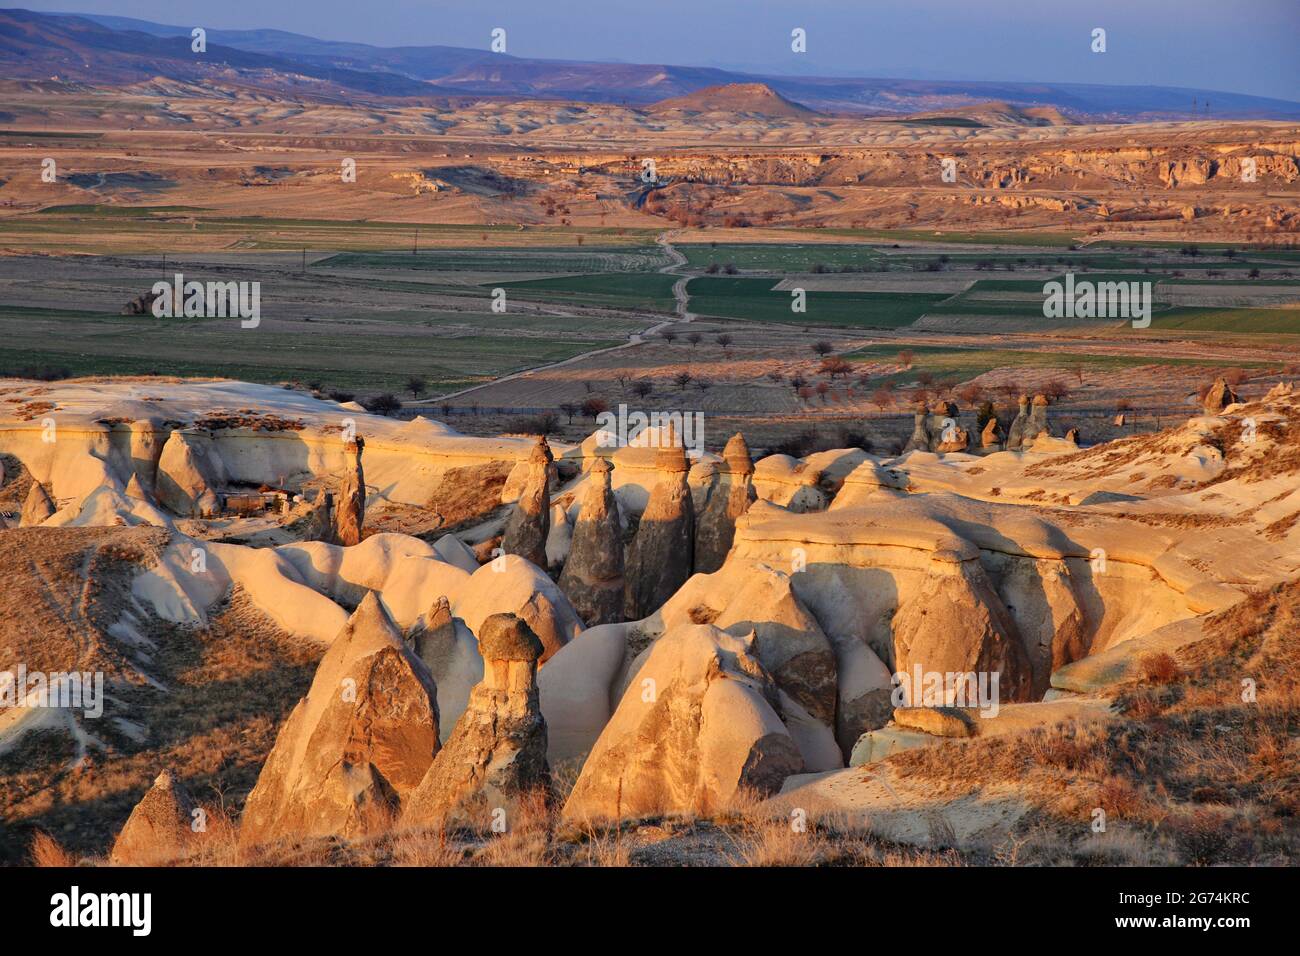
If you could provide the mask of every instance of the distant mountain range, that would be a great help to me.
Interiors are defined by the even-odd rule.
[[[1214,119],[1300,119],[1300,102],[1199,89],[1054,83],[964,82],[748,74],[704,67],[531,59],[450,46],[375,47],[366,44],[323,40],[279,30],[208,30],[205,54],[191,53],[189,28],[114,16],[42,13],[13,9],[0,11],[0,77],[21,80],[61,80],[116,88],[161,78],[225,91],[242,90],[303,97],[437,101],[461,96],[556,99],[644,106],[735,84],[763,84],[776,95],[767,101],[785,117],[802,107],[822,113],[897,115],[942,111],[995,102],[1023,109],[1052,107],[1071,118],[1108,121],[1192,117],[1192,103],[1209,104]]]

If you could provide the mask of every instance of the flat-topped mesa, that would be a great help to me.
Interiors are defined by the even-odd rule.
[[[1217,415],[1230,405],[1237,404],[1240,400],[1238,395],[1223,377],[1218,377],[1215,381],[1203,399],[1203,410],[1208,415]]]
[[[513,614],[490,615],[480,626],[479,647],[484,663],[484,677],[471,693],[467,708],[405,807],[402,823],[407,826],[432,826],[452,822],[487,829],[494,821],[494,814],[525,794],[539,790],[549,795],[550,773],[546,757],[548,731],[540,709],[536,676],[544,645],[523,619]]]
[[[364,448],[364,439],[358,436],[344,446],[345,453],[352,457],[352,464],[345,476],[334,513],[334,542],[344,546],[351,546],[361,543],[365,512],[366,494],[362,455]]]
[[[588,626],[622,621],[625,589],[623,527],[611,482],[612,463],[598,456],[591,467],[573,533],[571,548],[558,583]]]
[[[508,520],[501,544],[504,553],[518,555],[544,570],[547,566],[546,545],[550,530],[550,486],[554,465],[554,457],[544,436],[539,436],[528,458],[528,475],[522,492]]]
[[[625,575],[626,584],[624,613],[627,620],[638,620],[648,616],[664,603],[693,573],[695,527],[693,506],[688,480],[688,465],[684,450],[670,424],[665,445],[655,457],[662,476],[653,489],[628,553]]]
[[[747,512],[756,495],[752,479],[754,467],[747,444],[742,434],[738,432],[728,441],[723,453],[723,462],[699,519],[695,538],[694,567],[695,573],[712,573],[720,568],[732,546],[737,519]]]

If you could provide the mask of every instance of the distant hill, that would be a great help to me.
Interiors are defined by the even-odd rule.
[[[0,10],[0,72],[6,79],[43,80],[52,78],[110,87],[129,85],[160,77],[177,81],[227,87],[245,87],[272,92],[336,96],[349,93],[397,97],[428,96],[429,85],[401,74],[361,71],[280,56],[271,56],[222,45],[209,38],[204,54],[192,53],[190,31],[172,37],[131,30],[115,30],[86,18],[38,14],[21,10]]]
[[[733,83],[706,88],[683,96],[666,99],[652,105],[648,110],[653,113],[727,113],[735,115],[750,115],[774,118],[799,118],[808,119],[818,116],[817,112],[788,100],[765,83]]]
[[[991,102],[933,112],[922,112],[899,118],[894,122],[921,125],[965,127],[998,126],[1060,126],[1077,125],[1075,121],[1055,107],[1019,107],[1003,102]]]
[[[323,40],[280,30],[208,30],[208,53],[201,58],[189,53],[190,28],[114,16],[34,13],[22,10],[0,10],[0,77],[24,80],[62,79],[109,87],[160,78],[222,87],[240,87],[304,96],[357,95],[430,99],[458,95],[570,100],[662,108],[663,101],[697,95],[737,97],[743,112],[748,95],[724,90],[763,89],[755,115],[795,116],[791,109],[881,116],[946,115],[979,123],[978,115],[959,112],[993,103],[1006,105],[1008,111],[996,122],[1119,121],[1190,118],[1192,103],[1212,103],[1215,119],[1300,119],[1300,103],[1217,91],[1167,87],[755,75],[705,67],[532,59],[448,46],[377,47],[359,43]],[[688,101],[670,108],[693,109],[710,100]],[[731,109],[724,99],[713,99],[719,110]]]

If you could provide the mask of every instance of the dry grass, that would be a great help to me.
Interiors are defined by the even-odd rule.
[[[32,865],[43,868],[60,868],[71,867],[77,865],[77,859],[46,832],[37,830],[30,844],[29,854]]]

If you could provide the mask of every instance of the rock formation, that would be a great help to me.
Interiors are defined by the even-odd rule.
[[[981,446],[983,449],[995,451],[1000,449],[1002,438],[1000,427],[997,418],[990,418],[986,423],[981,434]]]
[[[550,773],[546,758],[547,742],[546,725],[540,710],[536,680],[538,662],[543,650],[542,643],[523,620],[512,614],[498,614],[488,618],[480,630],[479,645],[484,664],[484,679],[473,690],[467,707],[405,807],[402,823],[409,826],[432,826],[447,822],[489,828],[495,810],[506,809],[517,798],[534,791],[549,792]]]
[[[588,627],[622,620],[624,596],[624,558],[623,529],[616,500],[611,485],[612,466],[604,457],[597,457],[592,465],[577,519],[569,554],[558,583]]]
[[[436,684],[440,739],[444,743],[454,724],[466,708],[472,688],[483,678],[483,666],[476,639],[466,624],[454,616],[447,596],[438,596],[424,615],[412,627],[405,638],[407,644],[427,666]]]
[[[772,678],[778,690],[777,711],[799,747],[807,769],[818,771],[842,766],[842,756],[837,747],[835,732],[837,704],[837,663],[834,649],[821,627],[792,589],[790,575],[762,564],[744,577],[738,589],[730,592],[726,606],[711,623],[735,636],[754,635],[752,650]]]
[[[185,855],[195,844],[204,830],[202,813],[185,787],[177,782],[169,771],[163,771],[133,810],[115,841],[110,854],[111,862],[121,865],[158,865]]]
[[[550,509],[550,484],[554,458],[544,436],[540,436],[528,459],[528,473],[524,487],[507,523],[501,545],[505,553],[517,555],[545,570],[547,566],[546,545],[549,533]]]
[[[694,540],[694,516],[687,479],[688,465],[684,450],[670,426],[666,446],[659,449],[655,459],[661,478],[653,489],[628,553],[624,612],[627,619],[636,620],[647,616],[663,604],[691,575],[693,568]]]
[[[128,498],[149,502],[150,499],[141,482],[137,473],[133,471],[125,487],[124,494]]]
[[[1031,670],[1011,616],[993,588],[976,555],[945,549],[932,553],[928,577],[914,596],[899,607],[892,621],[894,672],[915,675],[918,667],[922,673],[950,673],[999,674],[1000,698],[1011,701],[1028,700],[1031,687]]]
[[[54,504],[41,482],[33,481],[24,503],[19,522],[19,527],[32,527],[40,524],[56,513]]]
[[[1029,415],[1026,422],[1022,440],[1022,446],[1030,443],[1040,435],[1051,435],[1047,414],[1049,402],[1046,396],[1039,394],[1034,396]]]
[[[930,437],[927,426],[928,410],[922,405],[914,412],[914,425],[912,433],[903,450],[904,454],[916,450],[925,451],[930,451]]]
[[[1025,442],[1025,431],[1029,417],[1029,397],[1023,394],[1019,396],[1017,413],[1008,430],[1006,444],[1006,450],[1020,450]]]
[[[208,452],[207,440],[194,431],[179,429],[172,432],[164,445],[157,468],[156,491],[159,504],[181,517],[209,517],[220,512],[220,503],[215,488],[224,482],[224,470],[216,456]]]
[[[373,592],[368,592],[320,663],[307,695],[297,703],[281,730],[244,808],[240,841],[249,845],[292,836],[356,836],[388,826],[403,802],[419,784],[438,750],[438,716],[435,682],[426,665],[404,645],[401,633]]]
[[[771,795],[787,777],[804,769],[799,750],[776,713],[777,689],[752,650],[752,634],[739,638],[710,625],[686,625],[670,630],[651,644],[639,658],[626,692],[591,752],[563,810],[565,820],[592,820],[682,812],[708,813],[726,805],[740,788]]]
[[[756,497],[752,479],[754,468],[748,447],[742,434],[736,433],[727,443],[724,449],[722,466],[699,519],[695,538],[694,569],[695,573],[711,573],[720,568],[731,547],[734,536],[736,520],[745,513]]]
[[[362,459],[365,439],[359,437],[345,445],[345,454],[352,457],[352,462],[345,476],[333,515],[333,542],[348,547],[361,543],[365,513],[366,501],[366,489]]]
[[[1203,404],[1203,410],[1208,415],[1219,415],[1228,405],[1237,404],[1240,400],[1237,394],[1224,378],[1218,377],[1204,397]]]

